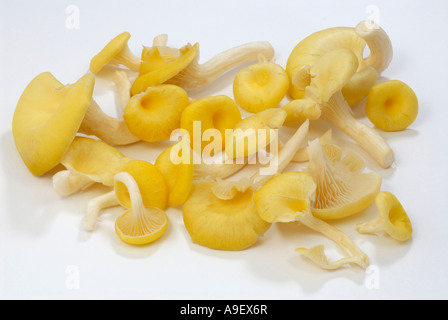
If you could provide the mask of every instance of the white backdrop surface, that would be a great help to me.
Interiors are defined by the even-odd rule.
[[[448,299],[447,255],[448,227],[447,185],[448,177],[448,109],[445,95],[448,91],[447,63],[448,41],[448,2],[441,0],[419,1],[294,1],[290,0],[164,1],[49,1],[0,1],[0,188],[0,298],[75,299],[88,298],[165,299]],[[82,219],[88,200],[106,190],[94,188],[68,198],[62,198],[52,190],[51,173],[39,178],[30,175],[17,153],[11,131],[11,122],[15,106],[24,88],[39,73],[50,70],[62,83],[71,83],[87,72],[90,59],[114,36],[124,31],[131,32],[130,49],[136,53],[158,34],[167,33],[169,46],[178,47],[199,41],[202,63],[223,50],[248,42],[262,40],[269,41],[276,50],[275,60],[284,67],[291,50],[301,39],[318,30],[336,26],[353,26],[367,18],[375,18],[391,37],[395,58],[380,80],[395,79],[404,81],[414,89],[419,99],[420,113],[415,123],[407,130],[397,133],[382,133],[396,153],[396,164],[386,171],[368,160],[368,168],[383,175],[383,189],[393,192],[404,205],[413,223],[414,235],[411,241],[401,244],[385,236],[359,235],[355,229],[356,223],[369,220],[376,215],[374,205],[358,215],[333,223],[353,238],[356,244],[369,255],[372,266],[367,271],[353,267],[330,272],[319,269],[294,251],[295,247],[309,247],[324,243],[330,256],[338,256],[334,243],[305,228],[294,224],[274,225],[255,246],[240,252],[214,251],[192,243],[184,227],[180,208],[167,209],[170,224],[164,237],[148,247],[130,247],[119,240],[113,229],[115,218],[122,212],[118,208],[106,211],[95,233],[88,233],[82,230]],[[107,70],[98,76],[94,96],[108,114],[119,116],[111,73]],[[120,149],[127,155],[153,162],[168,143],[139,144]],[[231,71],[202,91],[192,93],[193,98],[221,93],[232,96],[231,83],[237,71]],[[356,117],[368,123],[362,102],[354,108]],[[349,147],[363,154],[359,148],[336,132],[336,137]],[[312,126],[316,133],[331,126],[316,121]]]

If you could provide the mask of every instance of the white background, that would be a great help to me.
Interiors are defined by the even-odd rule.
[[[0,1],[0,298],[64,299],[97,298],[153,299],[448,299],[447,252],[448,234],[447,181],[448,86],[447,67],[448,37],[448,2],[443,0],[409,1],[296,1],[288,0],[166,1],[48,1]],[[410,242],[401,244],[385,236],[360,235],[355,232],[355,224],[373,218],[376,214],[374,206],[353,217],[334,224],[352,237],[358,246],[368,254],[372,267],[367,272],[355,266],[331,272],[320,270],[295,252],[295,248],[325,244],[331,258],[340,254],[332,242],[303,227],[292,224],[274,225],[254,247],[240,252],[215,251],[193,244],[185,230],[179,208],[167,209],[170,224],[166,233],[158,242],[145,247],[130,247],[119,240],[113,229],[115,219],[122,211],[118,208],[106,211],[95,233],[85,233],[80,225],[88,200],[104,192],[104,188],[95,188],[68,198],[61,198],[52,190],[51,173],[39,178],[32,176],[22,162],[15,148],[11,130],[11,122],[15,106],[24,88],[39,73],[50,70],[62,83],[72,83],[88,71],[89,60],[114,36],[124,31],[131,32],[130,49],[138,55],[142,45],[151,45],[153,37],[161,33],[169,34],[169,46],[178,47],[199,41],[202,63],[223,50],[251,41],[267,40],[276,48],[276,61],[284,67],[291,50],[302,39],[313,32],[334,26],[352,26],[369,17],[377,18],[390,37],[394,47],[394,59],[380,80],[395,79],[404,81],[414,89],[420,101],[420,112],[417,120],[408,130],[398,133],[382,133],[396,153],[394,168],[383,170],[369,160],[367,169],[376,171],[384,177],[383,189],[393,192],[401,201],[413,222],[414,234]],[[98,75],[95,97],[106,112],[119,117],[110,69]],[[152,161],[168,143],[139,144],[121,149],[129,156]],[[222,93],[230,95],[234,70],[193,97]],[[79,9],[79,29],[70,29],[67,8],[72,5]],[[367,123],[362,103],[354,108],[356,117]],[[336,132],[336,137],[346,145],[365,155],[358,147]],[[311,126],[316,134],[330,127],[318,121]]]

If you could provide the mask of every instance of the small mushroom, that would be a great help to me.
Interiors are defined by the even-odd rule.
[[[356,71],[358,66],[358,61],[355,55],[349,49],[341,49],[331,51],[321,57],[314,65],[309,68],[304,68],[299,70],[297,75],[293,80],[296,86],[305,90],[305,95],[303,99],[299,100],[294,100],[283,107],[288,113],[287,121],[293,118],[299,119],[308,118],[314,120],[321,117],[334,125],[358,143],[378,164],[384,168],[389,168],[392,164],[394,160],[394,153],[385,140],[378,133],[375,129],[369,127],[362,122],[354,118],[352,111],[341,91],[343,87]],[[301,81],[304,77],[299,74],[304,72],[309,74],[311,78],[310,84]]]
[[[183,88],[173,85],[164,84],[159,86],[148,87],[145,92],[133,96],[129,101],[123,115],[124,120],[130,132],[134,135],[142,140],[149,142],[155,142],[169,139],[173,130],[178,129],[180,126],[182,112],[190,103],[188,95]]]
[[[168,187],[164,178],[160,171],[152,164],[146,161],[129,159],[115,174],[122,173],[129,174],[137,184],[139,189],[139,195],[144,206],[155,208],[162,210],[166,209],[168,196]],[[102,210],[109,207],[121,205],[128,208],[132,207],[132,196],[128,191],[126,184],[114,181],[114,191],[108,191],[103,195],[96,197],[89,201],[86,213],[84,217],[84,229],[92,232],[95,228]]]
[[[225,129],[233,129],[242,119],[240,111],[233,99],[225,95],[218,95],[216,96],[210,96],[198,99],[193,102],[185,108],[181,116],[181,128],[186,130],[189,135],[191,148],[200,155],[202,152],[209,144],[215,147],[214,153],[221,151],[225,148]],[[222,144],[211,142],[209,143],[203,138],[204,132],[209,129],[215,129],[219,132],[222,142]],[[195,124],[200,125],[200,131],[194,132]]]
[[[366,102],[366,114],[370,121],[378,128],[384,131],[401,131],[405,129],[413,123],[417,117],[418,113],[418,100],[416,94],[408,85],[401,81],[397,80],[388,80],[380,83],[374,86],[369,93]]]
[[[125,187],[130,199],[130,203],[121,204],[129,209],[117,218],[115,225],[115,230],[120,239],[129,244],[136,245],[145,245],[153,242],[160,238],[166,231],[168,224],[168,218],[165,212],[159,208],[146,206],[140,193],[140,187],[132,175],[126,172],[120,172],[115,177],[116,184],[121,189]],[[120,198],[119,193],[116,198]]]
[[[123,65],[134,71],[138,71],[140,67],[140,59],[135,56],[129,49],[128,42],[131,36],[129,32],[123,32],[114,38],[91,60],[90,65],[90,71],[95,74],[99,72],[105,66],[109,64],[114,65]]]
[[[65,166],[66,170],[60,171],[53,176],[53,186],[55,191],[62,196],[68,196],[81,191],[93,184],[98,183],[108,187],[115,187],[114,176],[120,172],[126,172],[132,175],[139,185],[145,204],[163,209],[167,207],[168,192],[168,188],[165,180],[161,172],[152,164],[146,161],[133,159],[122,154],[120,151],[100,140],[90,138],[77,136],[73,141],[70,147],[61,159],[61,164]],[[114,205],[118,205],[118,201],[125,204],[129,204],[130,200],[125,188],[118,185],[115,189],[114,194],[119,196],[117,200],[114,200],[109,191],[105,194],[95,198],[89,201],[88,208],[84,220],[84,226],[87,231],[93,231],[97,221],[101,210]]]
[[[49,73],[45,72],[38,75],[30,82],[22,94],[16,107],[12,122],[12,130],[16,147],[25,164],[34,175],[39,176],[44,174],[56,166],[70,146],[82,123],[89,106],[92,97],[95,80],[93,74],[87,74],[71,85],[64,86]]]
[[[375,202],[378,212],[378,217],[369,222],[357,224],[357,232],[365,234],[372,234],[384,232],[396,240],[404,242],[410,239],[413,231],[412,224],[407,214],[399,200],[392,193],[385,191],[378,193]]]
[[[348,236],[338,229],[315,217],[311,212],[311,204],[314,199],[316,191],[316,185],[309,174],[301,172],[286,172],[273,178],[257,191],[254,196],[254,201],[258,213],[263,220],[270,223],[277,223],[298,222],[318,232],[337,243],[349,256],[336,261],[330,262],[326,257],[322,246],[317,246],[311,249],[298,248],[297,251],[303,254],[323,269],[337,269],[347,264],[355,264],[365,269],[369,265],[368,258],[353,242]]]
[[[285,70],[279,65],[273,62],[267,60],[261,55],[258,63],[249,66],[240,70],[234,78],[233,87],[234,98],[238,105],[245,110],[252,113],[256,113],[268,109],[277,107],[286,95],[289,87],[289,77]]]
[[[172,78],[188,66],[198,54],[199,48],[198,44],[192,45],[188,44],[179,50],[179,54],[173,54],[172,50],[166,55],[164,55],[167,51],[165,46],[156,46],[144,49],[142,53],[142,62],[138,77],[137,77],[132,86],[131,91],[132,96],[145,91],[148,87],[160,85]]]

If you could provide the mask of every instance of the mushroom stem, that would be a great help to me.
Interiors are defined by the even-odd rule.
[[[56,192],[57,193],[62,196],[69,196],[76,193],[81,191],[87,188],[95,182],[87,176],[85,175],[75,173],[68,170],[63,170],[56,173],[53,177],[53,187]]]
[[[266,167],[262,167],[253,174],[248,176],[243,174],[241,179],[235,181],[229,180],[222,180],[212,187],[212,190],[216,197],[223,200],[227,200],[231,199],[236,195],[237,191],[243,192],[249,189],[256,191],[274,176],[282,172],[292,160],[308,133],[309,127],[309,120],[306,120],[282,148],[279,153],[275,150],[275,156]],[[252,168],[248,167],[248,171]]]
[[[365,223],[361,223],[357,225],[357,231],[360,233],[365,234],[369,234],[383,232],[385,231],[383,220],[379,216],[377,217],[371,221]]]
[[[239,163],[237,162],[229,164],[224,163],[212,164],[207,164],[203,162],[199,164],[194,164],[193,169],[194,179],[214,179],[212,180],[220,179],[224,179],[231,176],[241,170],[247,163],[247,159],[245,158],[243,163]]]
[[[298,214],[297,221],[298,221],[311,229],[322,234],[336,243],[350,256],[333,262],[328,261],[323,251],[323,246],[318,246],[311,249],[299,248],[295,250],[301,253],[323,268],[328,269],[337,269],[346,264],[353,263],[365,269],[370,264],[367,255],[358,248],[354,243],[351,238],[338,229],[325,222],[324,221],[314,217],[310,211],[306,210],[305,212],[301,212]]]
[[[98,104],[92,99],[91,103],[89,107],[79,130],[80,133],[96,136],[105,142],[114,145],[128,145],[140,141],[140,139],[131,133],[128,129],[125,122],[116,118],[111,117],[102,111]]]
[[[110,64],[119,65],[123,65],[130,69],[135,71],[139,71],[140,67],[141,60],[134,55],[130,50],[128,46],[125,46],[122,51],[111,60]]]
[[[119,103],[121,110],[124,112],[131,96],[131,90],[132,84],[128,77],[127,76],[125,71],[121,70],[120,71],[116,71],[113,80],[115,84],[117,91]]]
[[[161,46],[167,46],[168,40],[168,35],[166,34],[161,34],[154,37],[153,41],[153,45],[154,47]]]
[[[110,191],[89,201],[86,213],[84,217],[83,225],[85,230],[90,232],[94,230],[98,220],[100,214],[103,209],[111,207],[118,206],[119,202],[115,194],[115,191]]]
[[[260,55],[264,56],[268,60],[272,59],[274,55],[274,50],[272,46],[269,42],[261,41],[244,44],[225,51],[215,56],[203,64],[199,64],[197,60],[193,61],[190,65],[169,81],[171,83],[180,85],[186,89],[204,86],[212,82],[227,71],[245,63],[258,60]]]
[[[370,55],[366,58],[364,60],[368,66],[370,66],[376,69],[378,73],[383,72],[389,65],[392,60],[393,56],[393,51],[391,41],[386,32],[382,28],[372,21],[362,21],[355,27],[355,31],[359,36],[365,40],[370,50]]]
[[[384,168],[389,168],[394,161],[394,154],[392,150],[385,140],[374,129],[355,119],[351,109],[340,90],[326,103],[325,103],[322,109],[322,117],[333,124],[359,144],[368,154],[374,158],[376,162]]]
[[[145,225],[152,222],[145,221],[144,223],[145,216],[144,214],[145,208],[139,187],[133,176],[126,172],[120,172],[114,176],[114,181],[123,183],[127,189],[129,194],[131,206],[130,207],[131,213],[131,218],[134,223],[131,224],[136,227],[140,226]]]

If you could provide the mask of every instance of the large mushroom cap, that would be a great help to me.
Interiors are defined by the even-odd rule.
[[[57,165],[71,144],[79,129],[92,97],[95,80],[93,74],[87,74],[82,77],[74,84],[65,86],[58,81],[50,72],[40,74],[33,79],[21,95],[14,113],[12,124],[12,130],[16,146],[23,160],[31,172],[38,176],[47,172]]]
[[[295,73],[305,66],[313,66],[322,56],[331,51],[341,49],[349,49],[355,54],[359,63],[356,73],[345,86],[343,89],[344,96],[351,106],[363,100],[367,95],[369,90],[375,83],[379,74],[387,68],[393,56],[393,52],[390,39],[384,30],[379,26],[370,21],[362,21],[355,28],[349,27],[335,27],[318,31],[310,35],[298,43],[291,52],[286,65],[286,70],[291,79]],[[297,99],[303,98],[305,91],[291,84],[289,92],[292,98]],[[364,50],[367,45],[370,50],[370,54],[366,59],[364,56]]]
[[[219,250],[242,250],[247,248],[254,244],[269,228],[271,224],[264,221],[258,215],[254,204],[252,200],[253,192],[251,189],[244,192],[239,192],[232,200],[221,200],[213,195],[212,188],[215,183],[211,182],[194,182],[189,197],[182,207],[185,226],[191,237],[192,241],[200,245]]]

